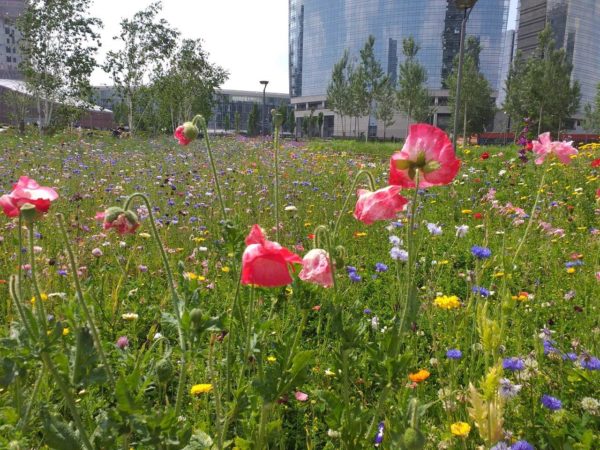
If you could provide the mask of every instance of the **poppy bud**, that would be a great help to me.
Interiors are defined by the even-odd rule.
[[[424,447],[425,443],[425,438],[420,430],[410,427],[405,430],[402,440],[405,448],[409,450],[420,450]]]
[[[191,310],[190,315],[191,322],[194,329],[199,329],[203,319],[202,311],[198,308],[195,308]]]
[[[173,371],[173,366],[169,359],[164,358],[158,361],[155,368],[157,377],[160,383],[166,383],[171,378]]]
[[[25,222],[28,226],[32,224],[36,219],[37,217],[37,213],[36,209],[34,205],[29,203],[25,203],[20,209],[21,216]]]

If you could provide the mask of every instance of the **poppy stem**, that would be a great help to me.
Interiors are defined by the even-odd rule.
[[[280,125],[281,115],[275,111],[273,113],[274,124],[275,124],[273,141],[274,149],[274,164],[275,168],[274,185],[274,202],[275,228],[276,242],[279,242],[279,139]]]
[[[178,334],[181,351],[179,380],[177,390],[175,408],[175,415],[178,416],[180,412],[186,375],[187,359],[187,349],[186,340],[181,321],[183,305],[176,288],[172,271],[170,267],[167,255],[155,224],[151,203],[146,195],[141,193],[134,193],[128,197],[123,208],[127,211],[133,199],[139,197],[147,207],[152,233],[160,252],[163,264],[167,277],[169,288],[171,292],[172,299],[177,325]]]
[[[76,290],[76,296],[92,334],[93,339],[99,355],[111,385],[115,386],[115,379],[103,349],[98,330],[95,325],[91,314],[84,298],[79,279],[77,265],[73,251],[69,241],[64,222],[64,215],[61,213],[57,213],[56,216],[59,229],[63,239],[69,262]]]
[[[198,115],[193,118],[193,123],[198,123],[204,136],[205,143],[208,155],[214,182],[218,196],[219,201],[222,214],[222,218],[224,221],[227,220],[227,215],[225,206],[220,185],[216,168],[210,143],[206,121],[203,117]]]
[[[344,215],[350,199],[355,193],[354,191],[359,180],[363,175],[368,178],[369,188],[371,191],[375,191],[375,184],[374,179],[372,175],[369,171],[365,170],[360,170],[356,175],[351,185],[351,187],[346,198],[342,208],[336,221],[333,232],[333,236],[337,237],[337,234],[341,220]]]
[[[548,171],[546,168],[543,173],[538,187],[535,201],[530,214],[528,223],[523,236],[521,239],[516,251],[511,262],[511,266],[514,266],[514,264],[528,235],[532,225],[535,212],[537,208],[540,199],[544,184],[545,177]]]

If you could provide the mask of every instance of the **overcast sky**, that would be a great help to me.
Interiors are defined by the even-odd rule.
[[[163,17],[182,33],[184,38],[203,38],[205,48],[210,54],[210,60],[229,71],[229,79],[223,87],[231,89],[252,90],[262,90],[259,80],[269,80],[268,91],[288,93],[288,0],[163,0]],[[119,33],[119,23],[122,18],[129,17],[150,4],[152,0],[94,0],[91,13],[103,21],[104,27],[101,33],[103,45],[99,57],[102,62],[106,51],[116,47],[111,37]],[[96,70],[92,77],[92,84],[110,84],[110,78],[101,70]],[[511,14],[509,18],[509,26],[514,23],[517,0],[511,0]]]

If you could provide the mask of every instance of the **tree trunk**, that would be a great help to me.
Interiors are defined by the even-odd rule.
[[[465,102],[464,111],[463,131],[463,149],[466,145],[467,141],[467,110],[468,108],[466,103]]]
[[[128,116],[128,123],[129,131],[132,135],[133,133],[133,102],[132,95],[129,91],[127,95]]]
[[[541,133],[542,120],[543,114],[543,104],[542,106],[541,104],[539,113],[538,130],[538,137]]]

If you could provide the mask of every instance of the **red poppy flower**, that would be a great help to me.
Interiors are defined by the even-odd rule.
[[[474,219],[480,220],[484,217],[483,216],[481,213],[477,212],[478,213],[474,213],[473,216]]]
[[[407,188],[415,187],[415,178],[419,170],[419,187],[424,187],[449,184],[455,177],[460,167],[460,160],[457,159],[451,142],[447,135],[439,128],[426,124],[415,124],[410,126],[410,131],[402,150],[393,154],[390,161],[389,184],[401,186]]]
[[[600,167],[600,158],[598,158],[594,160],[591,163],[591,167],[593,168]]]
[[[249,284],[264,287],[278,287],[287,285],[293,282],[289,270],[293,264],[302,264],[302,259],[297,255],[282,246],[278,243],[267,240],[263,232],[258,225],[254,225],[245,241],[247,245],[242,257],[242,284],[249,285]]]
[[[491,155],[487,152],[485,152],[481,154],[481,159],[483,160],[487,160],[490,156]]]
[[[58,193],[52,188],[40,186],[36,181],[23,175],[13,187],[13,191],[9,194],[0,196],[0,206],[8,217],[18,217],[22,206],[26,204],[32,204],[39,213],[43,213],[47,212],[52,202],[59,198]]]
[[[358,199],[354,213],[354,217],[364,223],[369,225],[378,220],[388,220],[396,218],[397,212],[402,211],[409,201],[398,193],[402,190],[400,186],[388,186],[373,192],[362,189],[357,190]]]

